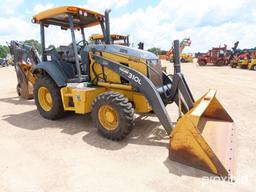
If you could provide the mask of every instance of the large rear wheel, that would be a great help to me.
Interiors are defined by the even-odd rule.
[[[199,60],[201,61],[198,61],[199,66],[204,66],[208,63],[204,60]]]
[[[52,79],[48,76],[44,76],[36,80],[34,87],[34,93],[35,103],[39,112],[44,118],[53,120],[58,119],[64,116],[64,111],[62,103],[61,95],[60,94],[60,90]]]
[[[92,118],[99,132],[105,137],[112,140],[117,140],[115,141],[121,140],[127,136],[130,132],[134,126],[134,110],[131,103],[122,95],[118,93],[113,92],[109,91],[111,92],[106,92],[96,97],[92,105],[92,113],[91,111]]]
[[[236,68],[237,66],[237,64],[233,63],[232,62],[230,66],[232,67],[230,68]]]
[[[226,63],[222,60],[220,60],[216,62],[216,66],[224,66],[225,64]]]

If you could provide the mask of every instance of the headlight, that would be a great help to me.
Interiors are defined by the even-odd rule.
[[[150,65],[154,65],[154,66],[159,64],[160,61],[158,59],[154,59],[152,60],[147,60],[147,64]]]

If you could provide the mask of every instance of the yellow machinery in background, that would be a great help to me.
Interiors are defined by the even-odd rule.
[[[191,38],[185,38],[181,41],[180,46],[180,50],[179,50],[181,54],[181,60],[183,57],[183,61],[186,62],[186,60],[185,59],[191,56],[187,54],[182,55],[182,53],[185,47],[190,46],[192,42],[190,39]],[[173,44],[171,48],[171,49],[167,51],[166,55],[161,55],[158,57],[162,58],[160,57],[164,58],[169,61],[173,62],[174,50]]]
[[[253,58],[252,60],[251,58],[248,64],[248,68],[249,70],[253,70],[256,71],[256,58]]]
[[[37,78],[32,72],[33,68],[40,62],[40,59],[37,51],[33,47],[17,41],[10,41],[12,42],[8,45],[10,49],[10,52],[13,56],[13,62],[15,69],[17,77],[17,81],[18,81],[16,89],[18,95],[26,99],[32,99],[33,97],[33,86]]]
[[[34,86],[34,95],[35,103],[40,114],[45,118],[54,120],[63,117],[66,111],[72,111],[79,114],[91,114],[94,123],[100,134],[109,139],[117,141],[124,139],[131,131],[135,124],[134,119],[134,113],[148,113],[153,111],[167,133],[170,137],[169,149],[170,153],[169,158],[176,161],[222,176],[229,177],[235,175],[235,146],[233,121],[215,96],[216,90],[210,90],[196,102],[180,69],[180,46],[178,40],[174,41],[174,74],[168,75],[162,71],[160,61],[155,54],[145,51],[119,45],[111,44],[111,40],[109,20],[109,10],[105,10],[105,15],[87,9],[71,6],[66,6],[49,9],[34,16],[32,22],[40,25],[42,50],[43,50],[42,60],[35,67],[32,71],[36,78]],[[49,24],[70,30],[72,39],[72,47],[64,55],[45,48],[45,29]],[[84,36],[84,29],[96,25],[101,26],[105,44],[88,44]],[[180,117],[175,125],[172,121],[166,108],[170,103],[174,103],[178,106]],[[77,43],[75,30],[80,30],[83,39]]]
[[[250,50],[245,52],[239,53],[241,54],[237,57],[239,58],[237,63],[237,67],[238,66],[243,69],[256,70],[256,54],[255,50]],[[236,67],[236,65],[233,66]]]
[[[111,36],[111,43],[113,44],[117,44],[126,46],[130,46],[129,39],[129,35],[124,35],[114,34],[109,35]],[[96,44],[100,44],[104,43],[104,36],[101,34],[95,34],[91,35],[89,39],[90,39],[90,41]]]
[[[182,63],[193,62],[193,54],[183,53],[181,53],[181,61]]]
[[[242,58],[244,59],[239,59],[238,62],[238,66],[243,69],[247,69],[248,68],[249,60],[248,58]]]

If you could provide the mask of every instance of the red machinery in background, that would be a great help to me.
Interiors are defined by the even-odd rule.
[[[198,61],[197,61],[200,66],[204,66],[208,64],[206,63],[212,63],[217,66],[221,66],[226,65],[228,64],[227,49],[227,45],[225,45],[222,47],[213,48],[206,53],[202,53],[198,55]]]

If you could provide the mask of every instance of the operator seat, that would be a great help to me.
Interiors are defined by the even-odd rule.
[[[59,48],[59,52],[62,59],[64,61],[71,63],[75,63],[75,54],[73,48],[72,48],[68,46],[60,46]],[[79,59],[79,63],[81,60],[81,59],[80,55],[78,55]]]

